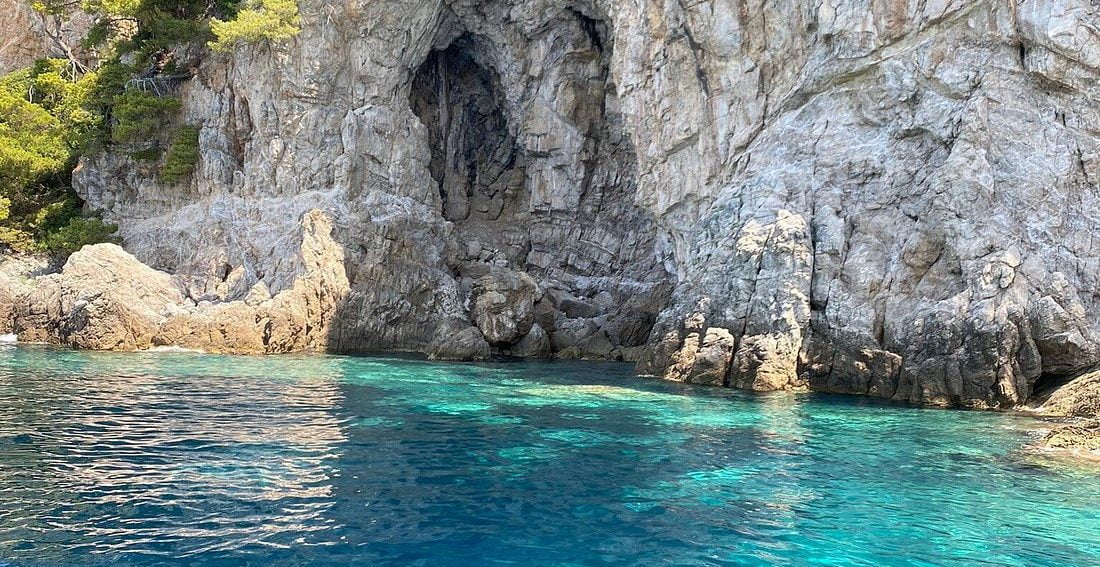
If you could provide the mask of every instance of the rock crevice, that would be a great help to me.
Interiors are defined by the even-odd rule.
[[[302,215],[316,208],[332,220],[332,238],[343,250],[347,287],[319,344],[339,352],[402,350],[453,358],[513,355],[640,360],[639,372],[683,381],[763,390],[802,389],[870,395],[923,404],[1005,407],[1027,403],[1043,376],[1076,376],[1100,361],[1100,153],[1100,38],[1093,32],[1098,12],[1088,0],[869,4],[846,0],[830,3],[661,2],[516,0],[354,0],[345,4],[301,1],[302,35],[285,45],[209,58],[182,91],[187,121],[201,125],[201,162],[189,186],[167,187],[137,170],[127,156],[109,153],[86,159],[74,180],[88,204],[119,224],[126,248],[141,261],[186,283],[184,297],[237,301],[261,283],[277,297],[307,272],[296,235]]]

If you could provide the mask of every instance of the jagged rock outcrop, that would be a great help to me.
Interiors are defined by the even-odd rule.
[[[1094,371],[1082,375],[1057,388],[1053,391],[1045,394],[1036,412],[1048,416],[1064,417],[1071,416],[1075,417],[1096,418],[1100,417],[1100,371]]]
[[[1049,392],[1040,392],[1035,407],[1031,411],[1041,416],[1057,418],[1068,418],[1053,428],[1041,441],[1040,447],[1046,450],[1068,453],[1085,458],[1100,461],[1100,371],[1092,371],[1084,374],[1064,384],[1059,385]]]
[[[146,266],[116,245],[104,244],[87,247],[71,256],[60,272],[40,277],[25,289],[7,289],[13,296],[8,308],[10,328],[24,341],[48,342],[100,350],[142,350],[166,345],[213,352],[270,354],[327,348],[333,317],[348,291],[342,250],[331,238],[331,223],[320,211],[312,211],[302,218],[299,259],[304,270],[291,287],[272,297],[260,282],[242,299],[214,303],[189,297],[184,281]]]
[[[1091,0],[958,1],[927,3],[577,0],[355,0],[341,4],[303,0],[303,34],[286,45],[259,45],[208,58],[183,91],[186,121],[200,125],[201,164],[189,184],[167,187],[121,152],[84,159],[74,181],[91,206],[120,224],[127,249],[154,268],[182,275],[194,287],[216,289],[229,272],[242,290],[262,282],[275,295],[290,288],[302,270],[291,235],[302,212],[318,208],[334,219],[333,238],[344,248],[348,292],[332,319],[329,346],[339,351],[411,350],[465,358],[545,349],[538,328],[559,357],[640,359],[641,371],[684,381],[758,389],[806,389],[871,395],[919,403],[997,408],[1022,404],[1049,379],[1080,373],[1100,357],[1100,156],[1100,13]],[[484,278],[495,270],[532,278],[542,298],[486,296]]]

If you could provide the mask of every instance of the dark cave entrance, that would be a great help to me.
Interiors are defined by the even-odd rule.
[[[524,156],[518,149],[515,136],[510,132],[499,78],[493,70],[474,59],[478,46],[472,37],[464,34],[444,50],[433,50],[414,78],[410,94],[410,106],[428,130],[431,155],[430,172],[438,186],[443,205],[443,217],[457,224],[466,221],[495,221],[513,216],[524,209],[522,201],[525,178]]]
[[[1053,394],[1059,389],[1072,381],[1081,374],[1077,372],[1065,372],[1057,373],[1043,372],[1035,381],[1032,385],[1030,395],[1028,401],[1035,404],[1042,404]]]
[[[664,250],[652,214],[637,205],[638,156],[628,132],[611,71],[613,41],[607,23],[575,9],[563,8],[537,29],[499,34],[478,24],[476,10],[460,5],[446,11],[436,32],[435,47],[415,71],[409,84],[409,107],[424,127],[421,143],[427,144],[428,169],[440,199],[440,214],[449,224],[443,260],[456,281],[461,303],[497,352],[515,355],[524,336],[535,337],[521,348],[535,348],[540,354],[564,350],[579,358],[623,358],[646,342],[659,312],[667,304],[671,288]],[[528,293],[524,278],[537,283],[537,292]],[[506,322],[514,316],[515,334]]]

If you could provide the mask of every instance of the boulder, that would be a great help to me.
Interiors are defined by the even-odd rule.
[[[519,341],[510,348],[510,355],[526,358],[546,358],[552,355],[552,347],[549,336],[543,328],[538,324],[534,324],[529,332]]]
[[[196,303],[185,296],[183,285],[174,277],[146,266],[116,244],[91,245],[71,255],[61,272],[37,278],[29,290],[20,295],[13,317],[13,328],[22,341],[43,341],[96,350],[139,350],[163,346],[175,346],[211,352],[271,354],[325,349],[331,336],[330,326],[349,289],[341,247],[331,239],[332,225],[327,216],[315,209],[301,218],[300,273],[291,286],[272,297],[264,286],[258,283],[244,300]]]
[[[21,340],[58,342],[77,347],[100,350],[134,350],[151,348],[162,325],[166,323],[171,309],[183,307],[187,301],[171,275],[149,268],[115,244],[101,244],[87,247],[71,255],[60,273],[38,278],[34,288],[22,300],[15,313],[14,328]]]
[[[488,342],[498,345],[508,345],[514,343],[530,332],[535,321],[534,305],[538,295],[538,286],[532,277],[524,273],[502,268],[494,268],[486,275],[476,281],[472,291],[472,317]]]
[[[491,347],[480,330],[476,327],[467,325],[463,327],[461,322],[456,321],[445,328],[428,350],[428,357],[433,360],[462,361],[484,360],[491,356]]]

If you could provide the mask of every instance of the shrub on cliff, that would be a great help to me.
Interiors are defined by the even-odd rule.
[[[117,225],[104,223],[101,219],[94,217],[77,216],[72,218],[63,226],[45,236],[42,245],[45,249],[66,255],[79,250],[86,245],[107,242],[117,242],[117,237],[114,236],[118,229]]]
[[[243,43],[258,43],[264,41],[278,42],[287,40],[297,35],[300,31],[300,20],[298,6],[296,0],[245,0],[244,5],[231,20],[224,21],[215,18],[210,21],[210,28],[216,39],[208,45],[215,51],[228,52]]]
[[[193,173],[200,158],[199,147],[199,128],[191,125],[181,127],[177,133],[165,157],[165,162],[161,172],[161,180],[166,183],[173,184],[189,178]]]
[[[173,112],[179,109],[181,105],[179,99],[172,97],[160,97],[137,90],[129,90],[114,98],[112,109],[113,117],[111,139],[117,143],[129,143],[142,142],[157,137],[169,124]]]

